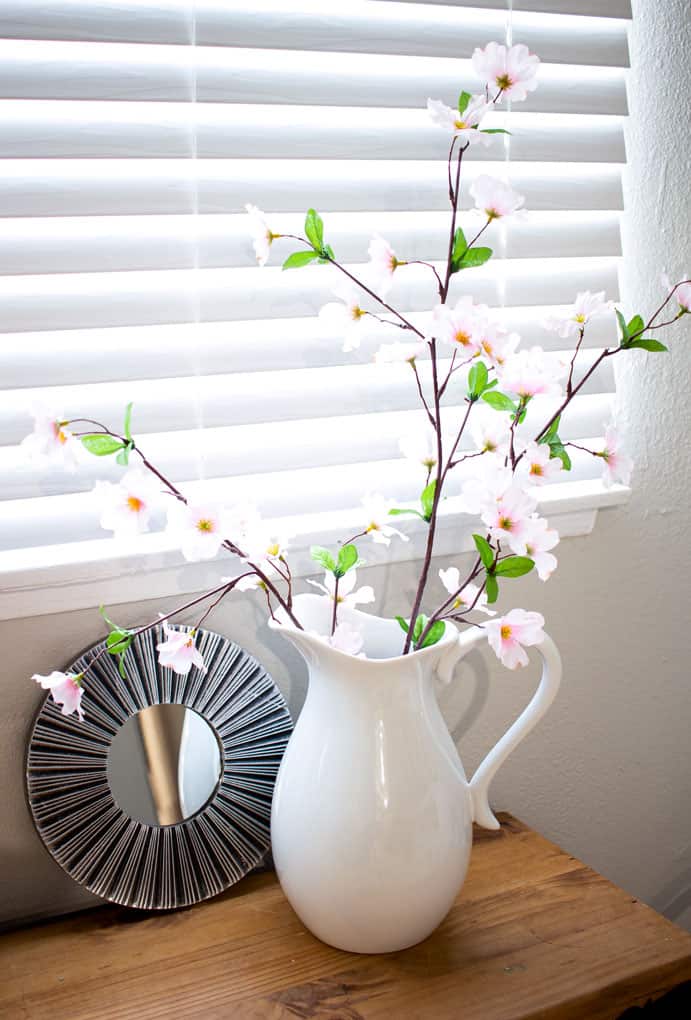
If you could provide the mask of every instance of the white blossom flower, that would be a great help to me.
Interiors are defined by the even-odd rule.
[[[427,347],[427,341],[420,341],[418,342],[396,342],[389,344],[382,345],[374,356],[374,360],[377,364],[412,362],[423,354]]]
[[[355,589],[357,571],[353,568],[339,579],[337,603],[353,608],[360,604],[369,604],[375,601],[374,589],[368,585]],[[333,601],[335,596],[335,578],[333,572],[325,572],[324,584],[308,579],[309,583],[321,591]]]
[[[484,96],[478,95],[471,97],[465,109],[462,114],[438,100],[428,99],[427,108],[431,119],[438,126],[450,132],[461,140],[461,144],[472,144],[476,142],[480,142],[485,145],[491,144],[494,136],[490,134],[485,134],[479,130],[479,126],[485,114],[490,108]]]
[[[683,282],[674,289],[674,298],[677,302],[680,310],[688,314],[691,310],[691,283],[687,282]],[[662,285],[667,293],[673,291],[673,286],[667,273],[662,273]],[[688,281],[688,273],[683,273],[683,279]]]
[[[513,190],[507,183],[482,173],[470,186],[470,193],[474,198],[476,208],[487,215],[490,220],[500,219],[511,215],[519,211],[524,204],[526,198]]]
[[[506,543],[515,554],[525,555],[527,536],[529,532],[529,518],[536,508],[536,501],[516,484],[512,484],[500,498],[487,507],[481,515],[483,523],[487,526],[494,540]]]
[[[478,596],[480,588],[469,582],[459,593],[460,581],[460,573],[457,567],[451,567],[445,570],[439,569],[439,577],[444,587],[450,595],[457,595],[452,608],[462,612],[470,611],[470,607],[487,615],[492,616],[496,615],[494,611],[488,608],[487,601],[487,595],[483,592]]]
[[[629,484],[633,467],[633,462],[621,449],[617,430],[611,425],[606,428],[604,448],[598,454],[604,461],[603,483],[608,488],[617,481],[625,486]]]
[[[391,526],[389,512],[395,505],[393,501],[386,499],[380,494],[367,494],[362,500],[366,523],[363,528],[372,538],[375,543],[389,545],[392,536],[396,536],[407,542],[408,537],[395,528]]]
[[[613,302],[605,300],[605,291],[594,293],[587,291],[578,293],[574,304],[565,315],[549,316],[543,320],[544,327],[564,338],[577,334],[582,329],[595,317],[611,312],[614,307]]]
[[[373,290],[380,296],[386,296],[393,282],[393,276],[396,268],[404,263],[398,260],[393,249],[387,240],[377,235],[371,240],[368,250],[370,261],[365,271],[368,279],[372,281]]]
[[[97,482],[93,491],[102,505],[100,524],[103,529],[113,531],[116,538],[127,538],[148,530],[151,516],[160,503],[161,498],[159,486],[150,476],[137,468],[132,468],[125,473],[119,483]]]
[[[490,41],[484,49],[476,48],[472,57],[473,68],[482,81],[490,88],[500,90],[502,97],[515,101],[525,100],[528,92],[534,91],[537,86],[536,77],[540,62],[538,57],[530,53],[526,45],[518,44],[510,47]]]
[[[559,380],[565,375],[566,365],[557,358],[548,357],[542,348],[536,346],[528,350],[520,350],[508,359],[500,369],[500,385],[503,390],[523,398],[531,398],[538,395],[553,396],[561,396],[562,390]]]
[[[330,646],[346,654],[364,658],[362,651],[364,644],[364,640],[363,636],[357,629],[347,622],[342,622],[337,625],[333,634],[325,639]]]
[[[470,463],[474,474],[463,483],[459,504],[461,511],[475,515],[491,511],[497,507],[507,491],[515,482],[512,470],[504,463],[504,457],[493,454],[489,454]]]
[[[46,676],[35,674],[31,677],[44,689],[49,690],[53,701],[58,705],[62,705],[61,714],[67,716],[75,712],[81,722],[85,719],[81,705],[83,693],[82,678],[83,674],[77,674],[54,671]]]
[[[478,322],[477,337],[479,351],[484,361],[498,370],[502,368],[515,353],[520,341],[520,335],[515,332],[508,332],[490,313],[480,317]]]
[[[474,305],[471,297],[466,295],[460,298],[454,307],[442,304],[437,305],[433,310],[432,317],[434,325],[433,332],[438,340],[471,357],[480,351],[480,335],[482,319],[482,306]]]
[[[534,562],[536,571],[540,580],[546,581],[557,567],[557,558],[549,551],[559,543],[559,533],[554,529],[550,529],[547,520],[534,514],[528,521],[525,541],[526,553]]]
[[[179,542],[184,558],[191,562],[210,559],[218,553],[224,540],[229,536],[223,508],[209,504],[203,505],[186,504],[176,501],[169,506],[167,531]]]
[[[542,485],[552,480],[561,473],[563,466],[561,460],[557,457],[550,457],[550,446],[546,443],[540,444],[532,442],[526,444],[516,470],[517,476],[527,484]]]
[[[73,472],[77,467],[81,451],[79,442],[66,427],[63,416],[54,413],[51,409],[35,406],[31,411],[34,422],[33,431],[20,442],[20,451],[30,461],[58,464]]]
[[[245,208],[250,220],[250,227],[253,237],[253,245],[258,265],[263,267],[268,259],[272,242],[281,235],[272,232],[268,225],[264,214],[256,205],[246,204]]]
[[[500,414],[486,406],[475,406],[469,420],[472,438],[477,448],[488,453],[505,454],[508,450],[510,435],[510,423],[507,414]]]
[[[516,608],[504,616],[488,622],[484,625],[487,631],[489,643],[502,663],[511,670],[528,664],[529,660],[523,646],[539,645],[544,639],[544,617],[538,613]]]
[[[202,655],[195,645],[195,631],[179,631],[175,630],[164,623],[165,640],[156,646],[160,665],[165,668],[169,668],[179,675],[186,675],[190,670],[192,666],[196,666],[202,674],[207,672]]]
[[[437,464],[438,456],[438,449],[436,432],[430,427],[424,426],[399,440],[399,447],[404,457],[409,460],[421,465],[429,472]]]
[[[242,550],[245,554],[244,560],[261,568],[264,573],[269,574],[275,572],[274,560],[279,560],[286,555],[292,536],[285,533],[280,534],[274,531],[263,521],[257,521],[245,533],[242,540]]]
[[[344,338],[343,351],[350,352],[360,346],[365,330],[368,313],[360,306],[361,291],[352,284],[338,282],[333,288],[335,294],[340,298],[340,302],[329,302],[320,309],[319,316],[328,328]]]

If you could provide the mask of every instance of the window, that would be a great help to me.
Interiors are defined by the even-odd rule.
[[[408,367],[372,364],[383,333],[374,334],[356,354],[345,354],[316,314],[331,297],[325,266],[281,273],[281,248],[264,269],[255,268],[243,203],[258,204],[282,232],[300,227],[305,209],[313,204],[325,218],[330,242],[345,262],[365,262],[368,238],[379,231],[410,259],[443,259],[447,226],[446,137],[428,120],[427,96],[454,103],[460,89],[475,86],[469,56],[488,40],[524,42],[543,60],[539,89],[511,113],[511,135],[469,155],[467,182],[480,172],[503,173],[526,198],[527,218],[493,231],[495,260],[456,279],[455,290],[502,309],[524,340],[556,350],[570,343],[544,331],[540,320],[586,288],[616,299],[626,86],[628,0],[475,0],[473,5],[353,0],[341,10],[327,0],[195,0],[4,0],[0,16],[0,316],[0,573],[9,591],[115,575],[146,563],[150,577],[178,562],[159,533],[123,550],[104,537],[90,491],[96,478],[116,478],[117,465],[93,458],[77,474],[22,468],[17,444],[30,428],[29,404],[38,399],[68,416],[81,413],[118,425],[128,400],[134,402],[133,427],[149,457],[190,492],[203,487],[211,498],[250,498],[266,516],[288,517],[303,541],[341,528],[364,492],[373,488],[402,501],[416,497],[419,481],[400,456],[397,440],[419,417]],[[625,489],[602,490],[595,458],[583,456],[567,481],[544,489],[545,514],[558,515],[561,535],[590,530],[596,507],[622,501]],[[614,379],[604,371],[577,398],[567,426],[572,439],[598,437],[611,413]],[[395,295],[413,316],[435,303],[422,267],[408,267]],[[594,322],[578,364],[582,373],[600,347],[616,340],[613,321]],[[458,524],[440,537],[440,553],[459,549]],[[190,567],[190,589],[202,576]]]

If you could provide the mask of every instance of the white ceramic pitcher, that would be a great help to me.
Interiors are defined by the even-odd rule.
[[[472,627],[461,633],[449,623],[440,643],[402,657],[403,634],[397,622],[341,607],[338,620],[352,622],[364,635],[366,659],[340,653],[309,632],[329,633],[331,600],[306,593],[295,598],[295,612],[306,630],[298,630],[283,617],[273,625],[299,649],[309,666],[309,691],[278,774],[272,809],[272,848],[278,876],[285,895],[305,925],[320,939],[340,949],[362,953],[398,951],[425,939],[445,917],[464,882],[471,850],[473,821],[491,830],[499,827],[488,802],[488,785],[503,761],[545,713],[559,688],[561,667],[557,649],[548,636],[537,649],[543,658],[542,680],[529,705],[487,756],[469,783],[435,697],[434,673],[448,681],[457,661],[486,637],[483,629]]]

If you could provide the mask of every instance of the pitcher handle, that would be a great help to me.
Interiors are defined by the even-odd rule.
[[[561,660],[557,647],[549,636],[545,635],[543,641],[535,647],[542,659],[542,673],[539,685],[528,705],[482,761],[470,782],[474,821],[484,828],[497,830],[500,826],[489,805],[488,796],[490,784],[494,776],[509,755],[541,719],[553,701],[560,686],[562,671]],[[472,628],[459,634],[458,643],[452,646],[439,664],[438,672],[442,680],[448,682],[454,667],[461,655],[480,642],[487,635],[484,630]]]

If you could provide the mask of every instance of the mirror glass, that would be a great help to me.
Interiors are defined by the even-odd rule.
[[[220,745],[213,729],[198,712],[180,704],[158,704],[146,708],[129,718],[114,736],[108,756],[107,773],[113,797],[121,809],[132,818],[151,826],[161,826],[179,823],[195,814],[203,808],[216,791],[221,775],[221,760]]]

